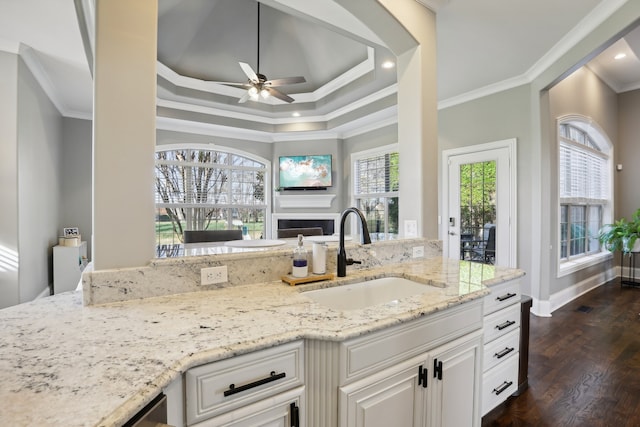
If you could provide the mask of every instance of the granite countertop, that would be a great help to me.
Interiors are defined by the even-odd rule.
[[[131,417],[173,380],[194,366],[299,339],[343,340],[404,322],[478,298],[488,293],[486,286],[523,276],[523,271],[439,258],[350,273],[339,284],[388,275],[400,275],[432,285],[427,293],[403,299],[393,306],[381,305],[353,311],[334,311],[321,306],[304,296],[303,290],[331,285],[329,282],[293,287],[281,282],[269,282],[94,306],[83,306],[81,291],[65,293],[0,310],[0,371],[0,425],[23,426],[119,426]]]

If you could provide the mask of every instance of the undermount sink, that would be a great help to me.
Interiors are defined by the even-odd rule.
[[[387,303],[393,303],[402,298],[422,294],[430,290],[429,285],[412,281],[401,277],[385,277],[351,284],[326,288],[303,292],[303,294],[319,304],[338,310],[349,310],[365,308],[370,306]]]

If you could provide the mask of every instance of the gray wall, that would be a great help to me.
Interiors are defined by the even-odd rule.
[[[623,170],[616,173],[617,180],[616,193],[616,218],[623,217],[629,218],[640,206],[640,192],[638,188],[640,181],[640,167],[636,166],[640,163],[640,90],[622,93],[618,97],[618,143],[616,147],[615,159],[616,164],[622,164]]]
[[[528,271],[532,270],[530,241],[534,238],[530,225],[533,220],[531,216],[532,199],[528,197],[532,192],[534,176],[531,169],[530,152],[532,148],[530,115],[530,88],[526,85],[508,90],[455,106],[439,110],[438,120],[439,138],[439,156],[446,150],[513,138],[517,139],[517,161],[518,165],[517,182],[517,212],[518,220],[517,229],[518,237],[517,260],[518,267]],[[530,274],[524,277],[523,287],[526,294],[530,288]],[[442,206],[442,194],[439,194],[439,206]],[[439,157],[439,170],[444,170]],[[438,188],[442,188],[441,181]]]
[[[588,279],[599,271],[611,267],[611,259],[602,263],[562,277],[558,277],[558,244],[559,240],[557,224],[559,223],[558,202],[558,139],[556,120],[564,115],[575,114],[591,118],[604,132],[614,145],[614,155],[618,148],[618,105],[617,94],[587,68],[583,67],[579,69],[550,89],[547,98],[549,105],[549,124],[548,129],[549,137],[543,139],[543,143],[549,146],[544,150],[548,155],[549,163],[547,189],[543,192],[547,197],[544,203],[549,206],[548,214],[549,222],[548,234],[551,248],[548,259],[549,267],[549,293],[553,294]],[[619,184],[614,174],[614,186]]]
[[[61,202],[62,126],[61,116],[21,59],[18,64],[17,140],[18,154],[18,250],[20,259],[19,276],[19,303],[32,300],[45,290],[52,280],[52,248],[57,242],[58,236],[61,232],[58,228]]]
[[[0,267],[0,308],[19,303],[19,290],[17,257],[18,249],[18,166],[17,127],[17,94],[18,56],[0,51],[0,106],[0,198],[3,202],[2,219],[0,223]]]
[[[60,212],[60,221],[58,225],[58,230],[68,227],[78,227],[84,241],[87,241],[89,259],[91,259],[92,225],[92,121],[70,118],[64,118],[62,125],[63,136],[61,168],[62,174],[62,188]]]

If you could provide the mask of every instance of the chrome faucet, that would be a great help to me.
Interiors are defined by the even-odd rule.
[[[365,217],[361,211],[354,207],[350,207],[342,213],[340,224],[340,230],[339,249],[337,257],[337,277],[346,277],[346,265],[361,264],[361,261],[356,261],[346,256],[345,243],[345,221],[348,214],[352,212],[358,214],[362,228],[362,244],[370,244],[371,241]]]

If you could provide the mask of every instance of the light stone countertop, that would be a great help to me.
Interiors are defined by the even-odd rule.
[[[350,272],[348,277],[338,280],[339,284],[388,275],[399,275],[433,285],[426,294],[401,299],[395,306],[381,305],[353,311],[333,311],[311,301],[300,291],[332,285],[334,281],[293,287],[281,282],[270,282],[93,306],[83,306],[81,291],[60,294],[0,310],[0,426],[117,426],[129,419],[171,382],[191,367],[303,338],[340,341],[418,318],[480,297],[488,293],[486,286],[521,277],[523,271],[437,258],[363,271]]]

